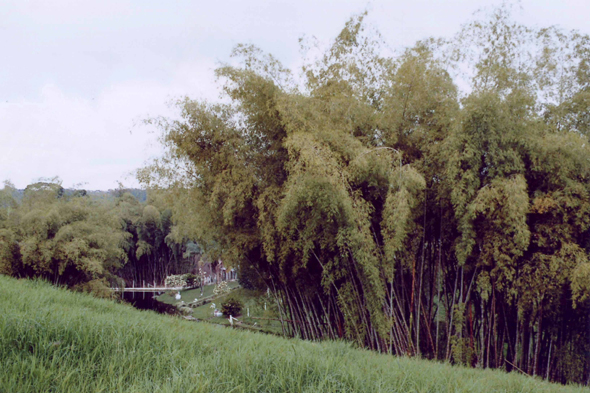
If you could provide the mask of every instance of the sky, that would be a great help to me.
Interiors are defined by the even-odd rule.
[[[176,112],[169,102],[185,96],[196,99],[219,100],[219,93],[213,71],[219,64],[230,61],[231,48],[240,43],[253,44],[272,54],[288,67],[297,67],[300,61],[299,38],[315,36],[320,42],[329,43],[340,31],[349,17],[369,9],[368,22],[382,33],[389,46],[397,49],[410,46],[417,40],[429,37],[451,37],[480,9],[500,5],[499,1],[469,0],[362,1],[352,0],[331,1],[323,0],[224,1],[180,0],[169,2],[150,0],[0,0],[0,140],[0,181],[9,180],[19,189],[41,178],[61,177],[64,187],[106,190],[116,188],[119,181],[128,187],[138,187],[132,172],[161,153],[156,130],[143,124],[140,120],[155,116],[174,116]],[[515,17],[528,25],[537,27],[555,25],[589,34],[590,0],[521,0]]]

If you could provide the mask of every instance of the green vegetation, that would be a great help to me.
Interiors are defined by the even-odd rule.
[[[509,6],[505,6],[464,26],[455,38],[424,40],[390,58],[377,35],[365,25],[364,14],[353,17],[329,47],[319,56],[305,58],[303,70],[290,70],[253,45],[238,45],[232,54],[237,61],[216,70],[229,104],[216,104],[187,98],[179,101],[180,120],[152,119],[152,123],[160,127],[167,154],[139,172],[139,178],[147,185],[168,189],[177,231],[201,245],[206,252],[238,268],[243,287],[271,291],[283,318],[290,321],[287,334],[312,340],[345,338],[367,348],[401,356],[412,355],[478,367],[517,370],[557,381],[587,383],[590,379],[590,330],[590,258],[590,36],[555,28],[529,28],[511,19]]]
[[[231,314],[235,317],[239,318],[238,326],[247,329],[280,335],[284,335],[285,332],[279,318],[278,306],[262,292],[253,290],[239,288],[226,295],[218,297],[207,303],[193,309],[191,316],[200,320],[221,325],[230,325],[227,315],[219,316],[213,316],[212,302],[217,309],[221,310],[223,304],[228,298],[233,297],[244,303],[240,314]]]
[[[222,306],[228,299],[232,298],[236,299],[242,303],[241,315],[236,313],[231,314],[235,317],[239,317],[241,327],[248,328],[252,330],[281,335],[286,334],[280,321],[280,316],[277,305],[273,297],[269,297],[267,293],[261,291],[242,288],[238,288],[239,284],[234,281],[229,281],[227,287],[231,290],[228,294],[220,295],[215,295],[213,292],[215,285],[208,285],[204,287],[203,296],[200,295],[200,288],[180,291],[181,299],[176,300],[174,296],[166,293],[157,297],[157,300],[167,304],[178,305],[182,302],[186,304],[192,303],[198,298],[200,305],[191,309],[191,312],[186,314],[203,321],[220,325],[230,325],[227,315],[217,316],[214,315],[214,309],[222,311]],[[214,303],[216,308],[211,308]]]
[[[241,315],[241,312],[244,306],[243,302],[233,294],[227,296],[221,303],[221,311],[224,315],[239,316]]]
[[[213,296],[213,291],[216,286],[212,284],[204,286],[203,291],[203,295],[201,295],[201,289],[197,288],[186,290],[180,290],[181,299],[176,301],[175,297],[165,293],[157,297],[158,301],[160,301],[169,304],[175,304],[181,301],[188,303],[192,302],[196,299],[200,299],[198,300],[209,298]],[[235,281],[228,282],[228,287],[232,289],[239,287],[239,283]]]
[[[8,182],[0,192],[0,244],[0,273],[8,274],[19,277],[41,277],[52,282],[107,297],[111,295],[106,281],[114,271],[122,267],[126,256],[124,250],[119,246],[125,239],[124,233],[120,230],[120,224],[105,206],[94,203],[86,196],[79,195],[66,197],[63,189],[57,181],[51,182],[39,182],[28,186],[19,205],[13,198],[14,189]]]
[[[144,204],[122,189],[113,199],[95,200],[85,192],[66,192],[57,178],[30,184],[21,197],[9,182],[0,192],[0,274],[45,280],[77,290],[110,298],[109,285],[159,285],[167,276],[195,272],[200,258],[213,262],[189,279],[194,283],[204,282],[204,272],[221,276],[218,261],[238,271],[243,297],[264,292],[272,309],[243,321],[250,326],[259,317],[276,330],[279,318],[281,331],[288,336],[313,340],[347,340],[357,346],[400,357],[413,356],[477,368],[496,368],[565,383],[590,384],[590,36],[557,28],[531,28],[512,21],[508,4],[467,25],[452,39],[427,39],[389,58],[378,33],[366,27],[364,14],[353,17],[326,50],[301,45],[310,52],[301,70],[289,70],[253,45],[238,45],[232,54],[237,61],[216,70],[227,100],[216,104],[188,99],[178,100],[179,118],[147,120],[161,129],[166,154],[138,172],[138,179],[151,189]],[[284,350],[282,383],[293,378],[308,387],[334,389],[338,386],[359,389],[361,380],[378,390],[395,386],[400,375],[377,377],[378,367],[367,376],[334,359],[303,368],[296,347],[276,344]],[[46,339],[36,348],[35,322],[27,322],[26,345],[10,343],[37,356],[65,352],[82,351],[78,342],[67,348]],[[194,364],[191,355],[181,362],[170,340],[155,343],[158,352],[165,348],[175,354],[155,360]],[[56,321],[39,313],[35,304],[15,313],[24,321]],[[117,337],[108,335],[104,344],[90,334],[69,339],[89,340],[88,346],[113,350]],[[456,385],[424,378],[411,383],[426,390],[455,389]],[[418,364],[334,347],[372,363],[379,359],[390,364]],[[220,360],[214,351],[205,352],[217,359],[217,373],[229,380],[236,360]],[[238,373],[237,386],[272,388],[261,378]],[[146,378],[139,366],[129,375],[98,368],[84,372],[107,372],[124,381]],[[239,341],[211,347],[233,348],[243,361],[266,361],[242,351]],[[485,389],[489,385],[470,385],[471,373],[459,368],[460,389]],[[148,361],[150,349],[140,344],[114,350],[137,351]],[[162,339],[193,328],[178,322]],[[212,291],[222,305],[227,288],[222,283]],[[200,289],[182,292],[187,303],[201,296]],[[172,365],[168,383],[178,377],[181,366]],[[205,306],[180,312],[202,317]],[[64,320],[85,332],[78,317]],[[243,304],[247,309],[261,296],[250,296]],[[211,372],[213,366],[200,358],[197,363]],[[445,366],[432,365],[433,370],[450,370]],[[337,364],[351,373],[339,374]]]
[[[416,359],[394,357],[364,350],[357,350],[342,342],[317,343],[221,328],[207,324],[190,322],[177,318],[139,311],[128,306],[56,288],[42,282],[26,281],[0,276],[0,391],[25,393],[50,392],[140,392],[144,393],[155,392],[364,392],[581,392],[587,389],[554,385],[529,377],[497,371],[469,369]]]
[[[112,202],[114,202],[121,194],[122,189],[110,189],[107,191],[66,188],[62,191],[64,196],[90,196],[93,200],[102,201],[106,200]],[[139,202],[143,203],[147,201],[147,191],[139,189],[127,189],[124,189],[124,191],[134,196]],[[24,196],[25,190],[15,189],[13,195],[14,201],[21,202]],[[53,182],[57,179],[49,179],[49,182]]]
[[[200,250],[194,243],[173,234],[172,213],[156,192],[151,193],[147,204],[142,204],[130,193],[123,189],[116,191],[110,199],[96,199],[83,190],[76,192],[66,192],[58,179],[54,178],[28,185],[20,198],[19,193],[9,181],[0,192],[0,273],[20,277],[41,277],[56,284],[106,297],[111,297],[110,287],[161,283],[165,277],[173,273],[182,273],[194,269],[200,256]]]

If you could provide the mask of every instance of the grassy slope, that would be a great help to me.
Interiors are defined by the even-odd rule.
[[[528,377],[496,371],[467,369],[415,359],[397,358],[352,348],[344,343],[316,343],[293,340],[185,321],[181,319],[133,309],[128,306],[56,289],[44,283],[15,280],[0,275],[0,392],[284,392],[334,392],[339,391],[378,392],[394,391],[407,392],[581,392],[587,389],[548,384]]]

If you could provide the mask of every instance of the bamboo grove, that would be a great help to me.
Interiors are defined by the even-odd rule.
[[[21,278],[39,277],[54,284],[104,297],[113,297],[112,287],[163,283],[168,274],[185,273],[193,270],[201,251],[194,244],[174,235],[171,218],[172,212],[157,194],[149,194],[146,203],[140,203],[129,191],[122,188],[104,193],[101,198],[91,196],[84,190],[64,190],[58,177],[30,184],[19,199],[18,190],[8,181],[0,191],[0,273]]]
[[[414,355],[484,368],[501,368],[563,382],[589,383],[590,319],[590,261],[590,183],[590,44],[587,36],[554,28],[532,29],[514,22],[506,6],[468,24],[454,38],[425,40],[395,56],[385,56],[380,36],[365,24],[365,14],[352,18],[324,54],[307,57],[300,74],[285,68],[275,58],[250,45],[238,45],[232,55],[240,62],[216,70],[227,100],[222,104],[185,99],[178,102],[181,118],[149,120],[161,128],[166,154],[137,173],[145,184],[169,189],[175,202],[172,216],[179,231],[237,267],[242,282],[274,293],[286,333],[308,339],[345,338],[367,348],[396,355]]]

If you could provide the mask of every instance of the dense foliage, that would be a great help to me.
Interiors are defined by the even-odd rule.
[[[241,65],[225,65],[217,70],[229,103],[216,104],[188,99],[180,101],[181,120],[153,119],[162,130],[167,154],[138,174],[145,183],[174,190],[173,216],[179,231],[235,266],[248,277],[248,285],[273,291],[290,334],[310,339],[345,337],[369,348],[398,355],[411,354],[480,367],[500,367],[560,381],[588,382],[590,375],[590,331],[589,324],[590,264],[588,258],[590,215],[590,116],[590,44],[587,36],[554,28],[532,29],[512,22],[507,6],[465,26],[453,40],[424,40],[395,57],[385,57],[377,39],[365,27],[362,15],[351,19],[323,56],[306,62],[300,79],[276,60],[253,46],[239,45],[233,53]]]
[[[221,305],[221,311],[224,315],[229,316],[239,316],[244,306],[242,301],[238,297],[230,295]]]
[[[41,277],[53,283],[107,297],[112,296],[111,286],[135,285],[140,286],[145,282],[160,283],[171,273],[188,271],[195,267],[193,254],[189,252],[187,258],[182,256],[187,250],[186,244],[174,240],[172,234],[171,211],[154,197],[149,204],[142,204],[131,194],[122,190],[112,201],[93,198],[83,191],[66,193],[57,178],[30,184],[21,194],[8,181],[0,192],[0,273],[20,277]]]

